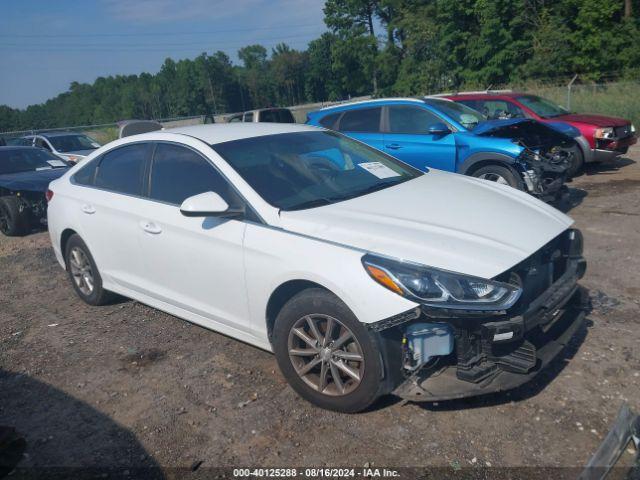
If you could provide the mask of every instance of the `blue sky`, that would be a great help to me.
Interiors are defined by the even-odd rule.
[[[92,82],[100,76],[158,71],[165,58],[192,58],[203,52],[225,51],[236,63],[238,48],[253,43],[260,43],[269,49],[282,41],[300,50],[325,30],[322,9],[324,0],[42,0],[5,0],[0,3],[0,103],[19,108],[44,101],[67,90],[71,81]]]

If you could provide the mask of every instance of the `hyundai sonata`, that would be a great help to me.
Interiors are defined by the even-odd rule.
[[[324,408],[350,412],[363,410],[383,394],[393,393],[407,399],[433,401],[481,394],[516,387],[536,375],[577,331],[584,318],[581,288],[576,283],[585,271],[580,231],[571,228],[572,220],[555,209],[508,186],[434,170],[419,171],[379,151],[334,132],[303,125],[267,124],[228,124],[195,126],[128,137],[105,145],[50,185],[48,216],[53,249],[79,297],[93,306],[108,302],[113,293],[129,297],[202,326],[273,352],[284,376],[299,395]]]

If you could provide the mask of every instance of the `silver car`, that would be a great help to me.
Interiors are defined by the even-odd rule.
[[[95,150],[101,146],[96,140],[84,134],[66,131],[60,132],[48,132],[25,136],[21,140],[20,145],[31,146],[43,148],[60,157],[65,160],[76,163],[82,160]]]

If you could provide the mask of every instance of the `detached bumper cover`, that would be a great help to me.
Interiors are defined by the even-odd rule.
[[[616,419],[610,430],[596,452],[588,462],[584,470],[578,478],[578,480],[598,480],[606,478],[611,469],[612,469],[627,446],[630,442],[634,443],[638,455],[636,459],[636,471],[640,466],[640,416],[632,412],[626,404],[620,408]],[[634,475],[627,478],[636,478]]]

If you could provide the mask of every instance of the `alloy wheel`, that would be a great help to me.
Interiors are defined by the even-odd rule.
[[[498,174],[494,173],[487,173],[479,176],[478,178],[486,180],[495,182],[500,184],[509,185],[508,181],[505,178]]]
[[[84,251],[78,247],[73,247],[70,252],[69,260],[71,273],[74,281],[78,289],[86,296],[91,295],[94,290],[94,276],[92,268],[88,258]]]
[[[337,319],[327,315],[319,314],[309,314],[296,321],[289,333],[288,342],[288,351],[290,360],[296,372],[307,385],[320,393],[332,396],[341,396],[353,392],[360,384],[363,378],[365,365],[363,351],[353,332],[345,325]]]

